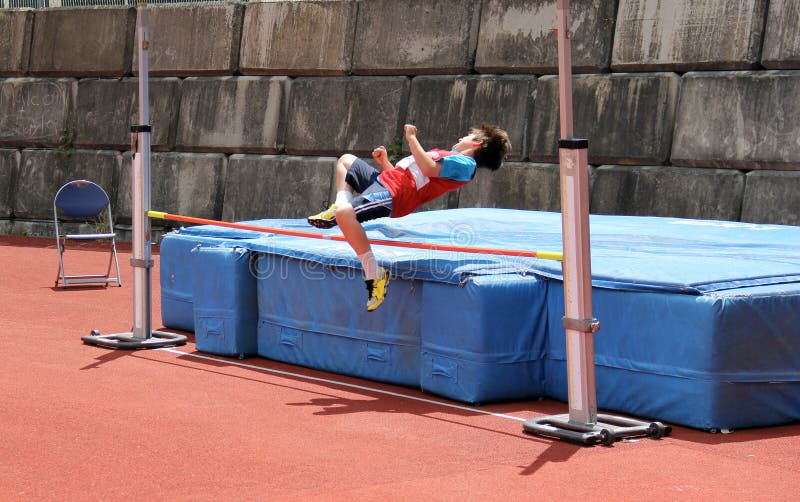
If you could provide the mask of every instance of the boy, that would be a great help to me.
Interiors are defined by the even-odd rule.
[[[360,223],[388,215],[394,218],[407,215],[423,204],[469,183],[475,176],[477,166],[498,170],[510,146],[507,133],[493,125],[485,124],[478,128],[473,128],[453,146],[451,151],[437,150],[425,151],[417,139],[417,127],[406,123],[404,133],[412,155],[401,160],[393,167],[389,161],[386,149],[382,145],[371,152],[380,169],[375,169],[363,160],[349,154],[341,155],[336,164],[335,178],[337,193],[335,202],[328,209],[308,218],[309,224],[319,228],[330,228],[338,224],[345,238],[356,253],[363,267],[368,294],[367,311],[373,311],[383,302],[389,282],[389,272],[377,264],[365,231]]]

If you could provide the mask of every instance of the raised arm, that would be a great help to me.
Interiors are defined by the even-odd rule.
[[[410,150],[415,162],[425,176],[432,177],[436,177],[440,174],[441,166],[429,157],[417,139],[417,128],[413,125],[407,123],[404,127],[405,137],[409,145]]]
[[[388,158],[388,154],[384,146],[379,146],[373,150],[372,155],[373,158],[377,163],[380,170],[383,171],[394,169],[394,166],[389,162]]]

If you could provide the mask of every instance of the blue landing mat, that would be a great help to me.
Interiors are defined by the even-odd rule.
[[[595,337],[599,408],[701,428],[736,428],[776,424],[800,419],[800,227],[680,219],[592,215],[591,222],[594,313],[603,326]],[[182,229],[166,236],[161,248],[162,306],[164,323],[190,324],[192,296],[191,272],[186,270],[186,253],[195,245],[241,247],[269,257],[275,270],[300,270],[299,276],[316,269],[334,291],[338,280],[353,295],[336,309],[360,313],[331,329],[305,328],[313,317],[272,308],[282,303],[266,297],[281,288],[294,288],[292,279],[259,285],[260,331],[259,354],[330,370],[418,387],[456,400],[472,402],[549,397],[566,399],[566,374],[563,350],[561,264],[545,260],[376,246],[376,257],[397,277],[380,314],[391,322],[405,322],[403,339],[382,336],[382,328],[361,314],[363,298],[358,297],[359,263],[346,243],[205,226]],[[402,219],[380,219],[365,225],[370,238],[526,250],[561,251],[560,214],[493,209],[463,209],[412,214]],[[318,231],[301,220],[258,220],[249,224],[339,235],[338,229]],[[305,281],[301,295],[322,295],[314,301],[326,301],[321,288]],[[363,365],[349,355],[353,346],[367,358]],[[414,295],[393,304],[393,295]],[[377,360],[383,370],[371,370]]]

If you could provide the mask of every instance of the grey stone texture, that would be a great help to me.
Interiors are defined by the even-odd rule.
[[[20,157],[19,151],[14,149],[0,149],[0,218],[7,218],[11,217],[13,212],[14,198],[16,194],[16,181]]]
[[[79,80],[78,85],[75,125],[75,145],[80,148],[130,150],[131,139],[130,126],[139,124],[138,95],[138,78],[110,79],[87,78]],[[174,144],[180,96],[180,78],[152,78],[149,82],[151,146],[154,151],[170,150]]]
[[[481,73],[517,73],[558,74],[558,62],[556,0],[484,0],[481,13],[480,29],[475,62],[475,70]],[[571,38],[573,69],[574,73],[595,73],[609,70],[616,17],[617,0],[572,0],[571,5]]]
[[[338,155],[345,152],[360,155],[369,155],[375,147],[382,145],[388,146],[402,131],[403,112],[407,104],[410,85],[409,79],[404,77],[301,77],[292,81],[288,112],[289,120],[286,133],[286,152],[290,154],[307,155]]]
[[[283,149],[289,79],[285,77],[190,77],[181,82],[181,100],[176,139],[176,151],[193,151],[253,153],[277,153]]]
[[[402,123],[414,123],[425,148],[448,148],[472,126],[492,121],[508,131],[513,146],[504,168],[494,173],[479,169],[476,182],[432,202],[419,210],[477,206],[557,210],[559,117],[555,27],[557,0],[404,0],[282,0],[153,8],[149,10],[151,137],[159,191],[156,210],[177,203],[176,193],[189,193],[171,211],[220,218],[230,203],[229,218],[302,217],[325,206],[333,197],[333,160],[346,151],[366,158],[378,144],[409,151],[402,137]],[[573,66],[574,136],[589,138],[589,164],[606,166],[594,174],[593,207],[617,213],[737,219],[737,203],[744,221],[800,224],[800,195],[794,174],[800,172],[800,2],[793,0],[571,0]],[[138,123],[134,7],[43,10],[0,10],[0,219],[11,232],[48,229],[54,184],[81,175],[85,158],[89,176],[100,175],[113,193],[128,192],[130,153],[124,163],[117,152],[130,150],[130,125]],[[231,194],[230,164],[271,181],[269,187],[254,189],[243,174]],[[257,197],[278,185],[284,195],[268,202]],[[205,180],[203,188],[187,186],[196,175]],[[109,176],[99,165],[113,165]],[[160,159],[161,152],[177,152]]]
[[[654,73],[632,74],[621,73],[606,75],[578,75],[573,79],[574,137],[589,139],[588,155],[590,164],[659,165],[668,162],[675,118],[675,112],[681,78],[675,73]],[[553,163],[558,162],[559,116],[559,98],[558,79],[555,75],[538,78],[533,105],[528,156],[532,161]]]
[[[34,15],[32,11],[0,11],[0,76],[23,76],[27,71],[29,63],[31,41]]]
[[[616,71],[669,71],[750,69],[758,66],[767,10],[768,0],[713,0],[691,1],[629,0],[619,0],[619,4],[611,67]]]
[[[740,215],[745,185],[744,175],[739,171],[690,168],[678,168],[670,166],[600,166],[594,170],[591,197],[590,212],[597,214],[620,214],[640,216],[667,216],[700,219],[727,220],[737,221]]]
[[[218,219],[221,213],[224,183],[227,160],[223,154],[167,153],[154,153],[151,157],[151,210],[210,219]],[[116,219],[118,223],[131,224],[132,170],[131,154],[127,151],[121,164],[117,202]]]
[[[470,72],[477,41],[480,10],[480,3],[475,1],[451,0],[408,0],[400,2],[396,0],[359,0],[353,55],[353,74],[378,75],[456,74]]]
[[[228,170],[225,182],[225,192],[222,219],[229,221],[237,221],[268,218],[302,218],[328,207],[333,179],[334,158],[318,157],[232,155],[229,160]]]
[[[65,133],[74,132],[73,111],[77,89],[77,79],[10,78],[0,80],[0,146],[34,147],[43,146],[55,147],[64,142],[61,138]]]
[[[20,168],[17,177],[14,217],[24,219],[36,219],[53,220],[53,199],[59,188],[68,181],[79,179],[87,179],[100,185],[108,193],[114,209],[116,190],[116,181],[115,174],[118,170],[121,160],[119,152],[112,151],[76,150],[69,155],[55,154],[53,150],[35,149],[26,149],[21,152]]]
[[[413,78],[406,121],[418,127],[420,140],[425,149],[438,148],[448,149],[467,133],[469,128],[486,122],[495,124],[507,131],[513,148],[507,158],[512,161],[522,159],[525,151],[526,128],[529,118],[529,105],[536,79],[531,76],[518,76],[471,75],[458,77],[446,76],[422,76]]]
[[[35,14],[33,36],[29,63],[30,74],[36,76],[104,76],[108,77],[123,76],[130,73],[136,14],[133,8],[92,8],[88,9],[69,9],[37,10]]]
[[[162,6],[148,11],[148,32],[149,42],[148,55],[149,73],[153,76],[175,76],[228,75],[234,73],[238,68],[240,39],[244,7],[236,3],[217,4],[211,3],[203,5],[181,6]],[[139,73],[138,48],[134,43],[132,68],[134,75]]]
[[[800,69],[800,3],[796,0],[770,0],[762,54],[762,66],[771,69]]]
[[[346,75],[351,67],[357,8],[355,1],[302,1],[281,1],[275,2],[249,3],[245,11],[242,33],[240,64],[242,75],[286,75],[290,76],[313,75]]]
[[[47,237],[54,238],[54,227],[52,219],[52,213],[51,211],[50,221],[45,221],[37,220],[33,221],[21,220],[17,219],[9,222],[11,227],[10,232],[12,235],[32,237]],[[65,231],[71,233],[79,231],[74,223],[69,223],[65,225]]]
[[[749,169],[800,169],[800,71],[763,71],[759,72],[695,72],[684,75],[680,103],[678,108],[672,154],[673,165]]]
[[[746,177],[746,184],[742,209],[741,222],[768,223],[792,225],[800,225],[800,199],[798,195],[800,191],[800,171],[750,171]]]
[[[475,180],[460,190],[458,207],[483,207],[551,211],[560,211],[559,165],[553,164],[546,164],[507,162],[497,172],[479,167]]]

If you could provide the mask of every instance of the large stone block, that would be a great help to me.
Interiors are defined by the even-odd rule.
[[[353,0],[335,2],[325,1],[290,1],[250,3],[245,10],[241,46],[240,66],[242,75],[345,75],[351,68],[357,6]]]
[[[437,148],[448,149],[473,126],[479,126],[482,122],[494,123],[508,132],[512,147],[507,159],[515,161],[524,157],[527,126],[532,92],[536,79],[531,76],[475,76],[458,77],[440,76],[421,76],[413,79],[407,117],[407,122],[417,125],[421,142],[426,149]]]
[[[130,126],[139,124],[138,95],[138,78],[110,79],[89,79],[80,79],[78,86],[75,125],[75,144],[80,148],[130,150],[131,139]],[[152,78],[149,83],[151,138],[151,145],[154,151],[171,149],[174,143],[180,97],[180,78]]]
[[[498,171],[480,168],[474,181],[460,190],[458,207],[487,207],[547,211],[560,211],[559,166],[554,164],[542,164],[509,162],[503,165]]]
[[[303,218],[329,206],[335,158],[315,157],[231,155],[225,182],[225,195],[222,218],[226,221],[237,221],[268,218]]]
[[[151,206],[152,210],[209,219],[220,219],[223,196],[222,192],[227,160],[223,154],[169,153],[154,153],[151,157]],[[132,164],[130,152],[126,152],[122,161],[118,185],[117,210],[117,222],[125,224],[131,224],[132,180]]]
[[[17,178],[17,190],[14,206],[14,214],[17,219],[53,219],[53,199],[59,188],[68,181],[79,179],[87,179],[100,185],[108,193],[112,203],[112,209],[115,208],[115,174],[118,170],[121,160],[120,152],[110,151],[96,151],[76,150],[69,155],[57,154],[52,150],[28,149],[22,151],[19,172]]]
[[[289,79],[285,77],[189,77],[181,83],[181,101],[176,140],[176,150],[195,151],[276,153],[283,149],[286,110]]]
[[[677,116],[671,162],[676,165],[750,169],[756,168],[779,169],[800,169],[800,71],[763,71],[749,72],[690,73],[684,75]]]
[[[800,171],[752,171],[747,174],[742,210],[741,221],[748,222],[793,225],[800,225]]]
[[[591,212],[599,214],[618,214],[640,216],[656,216],[738,221],[744,192],[745,178],[740,171],[673,167],[669,166],[601,166],[594,171],[591,195]]]
[[[28,69],[30,53],[30,48],[33,26],[33,11],[0,11],[0,76],[23,76]]]
[[[238,65],[243,13],[243,6],[235,3],[206,3],[201,5],[185,6],[161,6],[148,12],[148,28],[149,44],[148,53],[149,73],[154,76],[232,75],[236,70]],[[133,50],[132,66],[134,74],[139,74],[138,50]]]
[[[620,0],[613,47],[612,68],[617,71],[683,71],[704,69],[728,70],[753,68],[758,66],[768,0],[715,0],[693,1]]]
[[[576,76],[573,81],[574,137],[589,139],[589,162],[593,164],[608,163],[630,165],[642,165],[663,164],[668,162],[673,131],[676,104],[681,78],[672,73],[632,74],[622,74]],[[531,122],[529,156],[532,161],[558,163],[559,115],[558,77],[548,76],[538,79]]]
[[[410,81],[404,77],[308,77],[294,80],[291,86],[291,95],[288,110],[289,121],[286,136],[286,151],[291,154],[336,155],[346,152],[367,156],[376,146],[383,145],[387,146],[400,134],[404,110],[408,101]]]
[[[35,14],[34,26],[29,68],[32,75],[61,76],[123,76],[130,73],[136,18],[136,11],[131,8],[91,8],[89,9],[71,9],[37,10]]]
[[[764,67],[772,69],[800,69],[800,21],[800,3],[796,0],[770,0],[761,60]]]
[[[0,80],[0,145],[11,146],[56,146],[70,141],[70,137],[74,135],[73,111],[77,89],[77,80],[70,79],[8,78]]]
[[[475,51],[480,12],[480,2],[456,0],[441,0],[434,2],[427,0],[408,0],[400,2],[393,0],[359,0],[358,5],[358,17],[353,55],[353,73],[358,74],[410,75],[419,74],[451,74],[468,73],[472,64],[471,58]]]
[[[51,214],[50,221],[36,220],[23,220],[17,219],[7,223],[8,233],[16,236],[54,238],[54,227]],[[80,223],[66,222],[59,227],[65,232],[72,233],[84,232],[88,233],[90,227],[84,223]]]
[[[0,149],[0,180],[3,180],[0,184],[0,218],[8,218],[12,216],[14,203],[14,198],[17,192],[16,183],[18,168],[20,160],[20,154],[18,150],[12,149]]]
[[[482,73],[521,73],[558,74],[558,61],[556,27],[556,0],[484,0],[482,11],[475,63],[475,69]],[[608,70],[611,59],[611,52],[616,14],[617,0],[572,0],[571,5],[571,40],[573,64],[573,71],[577,73],[592,73]]]

